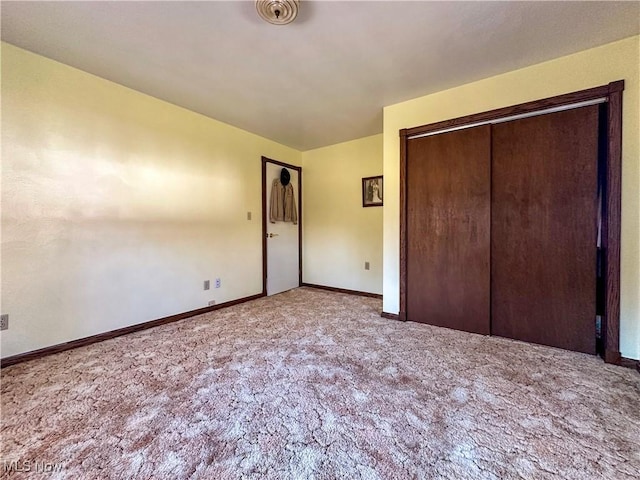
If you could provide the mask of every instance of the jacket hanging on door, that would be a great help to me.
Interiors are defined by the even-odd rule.
[[[289,183],[285,186],[281,183],[280,179],[274,179],[272,185],[270,201],[270,206],[269,219],[271,223],[275,223],[276,221],[293,222],[293,224],[297,224],[298,219],[293,187],[291,183]]]

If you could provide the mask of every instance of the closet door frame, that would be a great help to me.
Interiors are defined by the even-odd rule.
[[[621,355],[619,345],[620,303],[620,247],[621,225],[621,158],[622,136],[622,93],[624,89],[624,79],[606,85],[489,111],[407,129],[400,129],[400,303],[399,320],[407,321],[407,145],[407,141],[417,136],[491,123],[505,118],[536,113],[542,111],[601,99],[608,104],[607,130],[608,134],[605,167],[604,207],[602,214],[602,246],[604,250],[605,267],[604,272],[605,294],[605,309],[602,328],[604,344],[604,359],[606,363],[621,364]]]

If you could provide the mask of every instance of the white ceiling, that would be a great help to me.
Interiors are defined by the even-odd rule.
[[[302,0],[297,21],[284,27],[267,24],[256,15],[254,1],[202,2],[1,2],[2,39],[7,42],[301,150],[305,150],[382,132],[382,107],[631,36],[640,32],[640,2],[435,2],[415,1],[343,2]]]

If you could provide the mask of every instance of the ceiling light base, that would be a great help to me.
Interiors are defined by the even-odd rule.
[[[272,24],[279,25],[284,25],[292,22],[298,14],[299,0],[256,0],[256,9],[261,18]]]

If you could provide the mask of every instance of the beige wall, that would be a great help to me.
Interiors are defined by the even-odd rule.
[[[640,154],[639,140],[640,134],[640,106],[639,89],[640,37],[637,36],[533,66],[384,108],[384,170],[386,195],[384,210],[384,311],[397,314],[399,306],[399,129],[412,127],[606,84],[623,78],[626,83],[623,100],[623,141],[621,299],[621,351],[623,356],[639,359],[640,355]]]
[[[304,264],[303,272],[304,282],[373,293],[382,293],[382,207],[362,207],[361,178],[382,174],[382,134],[368,137],[302,153],[303,171],[303,226]],[[365,261],[370,262],[370,270],[364,270]]]
[[[300,152],[15,47],[2,42],[2,313],[10,314],[10,329],[1,333],[3,357],[198,308],[213,300],[218,303],[262,292],[261,229],[261,155],[300,166]],[[211,279],[212,290],[203,291],[203,280]],[[213,288],[215,276],[222,279],[221,289]],[[248,222],[247,211],[254,213]]]

